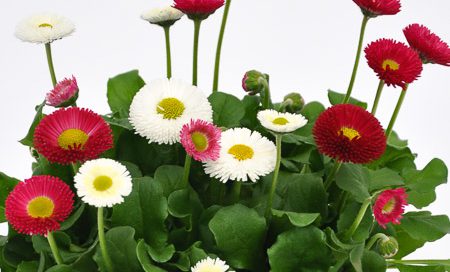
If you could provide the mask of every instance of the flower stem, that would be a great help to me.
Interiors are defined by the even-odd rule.
[[[237,203],[239,201],[241,192],[242,182],[238,181],[234,181],[232,189],[232,203]]]
[[[348,103],[349,99],[350,99],[354,84],[359,64],[360,56],[361,54],[364,37],[365,31],[369,18],[368,16],[364,16],[362,22],[360,32],[358,47],[355,61],[351,78],[346,95],[342,103],[344,103],[342,104]]]
[[[384,80],[380,80],[379,83],[376,94],[372,109],[371,113],[374,115],[376,114],[377,109],[379,101],[380,100],[383,89],[385,83]]]
[[[333,166],[333,167],[329,173],[324,184],[325,190],[328,190],[331,185],[333,181],[335,176],[339,170],[342,164],[342,162],[338,162],[336,161]]]
[[[268,109],[272,108],[271,95],[270,90],[270,86],[268,80],[262,77],[261,77],[257,80],[259,80],[259,83],[263,85],[264,98],[263,99],[262,105],[263,109]]]
[[[220,62],[221,56],[221,52],[224,35],[225,30],[229,11],[231,3],[231,0],[226,0],[223,16],[222,21],[221,27],[219,35],[217,47],[216,51],[215,66],[213,84],[213,92],[218,92],[219,76]]]
[[[165,26],[167,27],[164,27],[165,36],[166,50],[166,61],[167,77],[169,80],[172,76],[171,60],[171,56],[170,37],[170,26]]]
[[[200,28],[202,20],[198,19],[194,19],[194,36],[193,55],[193,73],[192,84],[195,86],[197,86],[198,80],[198,54],[199,40]]]
[[[182,183],[187,187],[189,182],[189,177],[191,165],[192,159],[187,153],[186,155],[184,167],[184,171]]]
[[[273,176],[272,183],[270,191],[268,200],[266,205],[265,216],[267,219],[270,216],[273,202],[273,198],[275,193],[278,181],[278,177],[281,160],[281,152],[282,138],[282,134],[277,134],[276,137],[276,144],[277,154],[276,163]]]
[[[346,232],[345,236],[345,240],[347,240],[351,238],[356,230],[360,224],[365,214],[368,207],[370,206],[372,198],[370,197],[363,202],[355,220],[348,231]]]
[[[106,266],[108,272],[113,272],[113,267],[111,259],[107,251],[106,241],[105,237],[104,228],[104,222],[103,207],[99,207],[98,210],[97,218],[98,222],[98,237],[101,251],[105,266]]]
[[[72,163],[71,165],[73,172],[74,176],[78,173],[78,169],[79,169],[78,163],[74,162],[76,163]]]
[[[57,264],[59,265],[63,264],[62,258],[59,251],[55,240],[52,232],[49,231],[47,234],[47,239],[49,243],[52,253]]]
[[[53,86],[56,86],[57,82],[54,68],[52,56],[51,47],[51,43],[46,43],[45,45],[47,60],[49,69],[52,82]]]
[[[388,264],[394,264],[413,265],[441,265],[450,266],[450,260],[401,260],[389,259],[387,260],[386,260]]]
[[[366,245],[365,249],[370,250],[373,246],[379,239],[386,238],[387,236],[383,233],[378,233],[374,235],[373,235],[369,241]]]
[[[402,90],[396,106],[392,116],[389,123],[388,127],[385,133],[386,135],[386,137],[388,140],[391,134],[395,123],[399,113],[405,97],[407,91],[408,85],[406,85],[406,87]]]

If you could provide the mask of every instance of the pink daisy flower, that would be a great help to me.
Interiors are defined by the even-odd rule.
[[[211,160],[215,160],[219,158],[220,150],[220,146],[221,130],[214,125],[208,122],[201,120],[191,120],[191,122],[183,126],[180,135],[180,140],[187,153],[196,160],[203,162]]]
[[[361,9],[364,15],[368,16],[369,17],[375,17],[381,15],[394,15],[398,13],[399,12],[401,7],[400,0],[353,0]]]
[[[407,204],[407,195],[404,188],[397,188],[399,189],[387,190],[383,191],[377,198],[374,205],[373,210],[374,215],[376,220],[381,227],[386,228],[386,224],[391,223],[396,224],[400,224],[400,220],[404,212],[404,208]]]
[[[174,0],[174,4],[173,7],[181,11],[187,15],[191,19],[206,19],[209,15],[213,14],[216,10],[224,5],[224,0]]]
[[[77,83],[76,78],[72,76],[72,79],[65,78],[65,79],[61,81],[55,86],[53,90],[49,92],[46,96],[46,104],[50,106],[57,107],[67,107],[73,105],[76,101],[78,97],[78,93],[79,89]]]

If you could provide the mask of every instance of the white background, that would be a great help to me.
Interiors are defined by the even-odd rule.
[[[44,46],[20,42],[13,35],[16,23],[21,19],[36,12],[53,11],[71,18],[77,24],[77,31],[73,36],[53,43],[54,62],[58,79],[73,75],[77,77],[81,91],[78,104],[101,113],[107,113],[106,84],[108,78],[120,73],[137,68],[146,81],[165,76],[165,57],[163,30],[138,18],[141,12],[152,7],[171,4],[165,1],[123,0],[68,1],[64,0],[16,0],[0,2],[0,112],[1,120],[0,147],[0,170],[12,176],[22,179],[29,177],[31,161],[28,150],[17,142],[25,135],[34,114],[33,107],[42,101],[46,92],[52,88],[45,57]],[[323,0],[309,1],[287,0],[233,0],[222,55],[220,90],[242,97],[241,79],[245,71],[254,68],[270,74],[272,91],[275,100],[279,100],[290,91],[301,91],[306,101],[318,100],[327,103],[327,88],[343,92],[347,87],[352,67],[362,16],[357,6],[350,0]],[[426,65],[421,78],[411,86],[395,128],[403,138],[408,138],[410,146],[414,152],[418,153],[417,163],[420,169],[437,156],[450,165],[449,123],[450,111],[450,68],[436,65]],[[425,24],[445,40],[450,43],[450,3],[446,0],[403,0],[402,12],[395,16],[385,16],[370,20],[367,28],[365,44],[378,38],[387,37],[405,41],[401,31],[407,24],[416,22]],[[199,85],[208,95],[211,91],[215,48],[223,10],[221,9],[202,24],[200,45]],[[173,76],[191,81],[191,60],[193,23],[184,18],[172,28]],[[362,59],[353,94],[364,101],[372,101],[379,80]],[[410,258],[450,258],[450,237],[427,245],[413,254]],[[386,127],[398,97],[400,89],[386,88],[377,115]],[[429,207],[435,214],[450,214],[450,190],[448,185],[438,187],[438,201]]]

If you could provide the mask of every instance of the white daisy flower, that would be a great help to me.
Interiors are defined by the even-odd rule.
[[[172,25],[181,18],[184,14],[183,12],[170,6],[166,6],[168,7],[154,8],[145,12],[141,14],[141,18],[153,24],[157,24],[164,27],[164,26],[168,26]]]
[[[277,133],[287,133],[292,132],[306,125],[308,121],[304,116],[300,114],[286,113],[281,113],[271,109],[258,112],[257,117],[262,125],[267,129]]]
[[[130,115],[129,119],[136,133],[148,139],[150,143],[155,142],[161,144],[173,144],[180,141],[180,132],[183,125],[188,123],[192,120],[200,119],[208,122],[212,122],[212,108],[207,98],[197,87],[178,80],[170,79],[160,79],[152,82],[148,85],[143,87],[135,96],[130,107]]]
[[[271,141],[256,131],[252,131],[246,128],[235,128],[222,132],[220,158],[214,161],[208,161],[204,164],[206,173],[224,183],[230,180],[242,181],[245,182],[249,180],[256,182],[260,176],[264,176],[270,173],[274,170],[276,162],[276,147]]]
[[[39,44],[44,43],[50,43],[56,40],[61,39],[72,34],[75,30],[75,25],[68,19],[62,16],[54,14],[48,13],[42,13],[33,15],[21,21],[16,27],[15,36],[21,40],[27,42],[35,43]]]
[[[85,202],[96,207],[111,207],[116,204],[122,203],[124,197],[130,194],[132,190],[132,180],[130,174],[125,166],[114,160],[102,158],[85,162],[80,168],[79,171],[74,178],[74,183],[78,196]]]
[[[218,258],[214,259],[207,257],[207,258],[200,261],[193,267],[191,268],[191,272],[226,272],[229,268],[229,266],[223,261]]]

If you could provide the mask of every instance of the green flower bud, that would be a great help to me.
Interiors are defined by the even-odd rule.
[[[255,70],[251,70],[251,71],[246,72],[242,80],[242,86],[245,91],[250,95],[255,95],[261,92],[264,87],[261,83],[261,80],[267,80],[265,74]]]
[[[396,255],[399,249],[399,246],[397,241],[394,237],[390,236],[386,236],[378,240],[378,245],[377,243],[378,250],[383,257],[386,258],[391,258]]]
[[[305,102],[303,98],[299,93],[294,93],[294,92],[285,96],[282,104],[284,108],[287,112],[294,113],[299,113],[302,109],[305,103]]]

